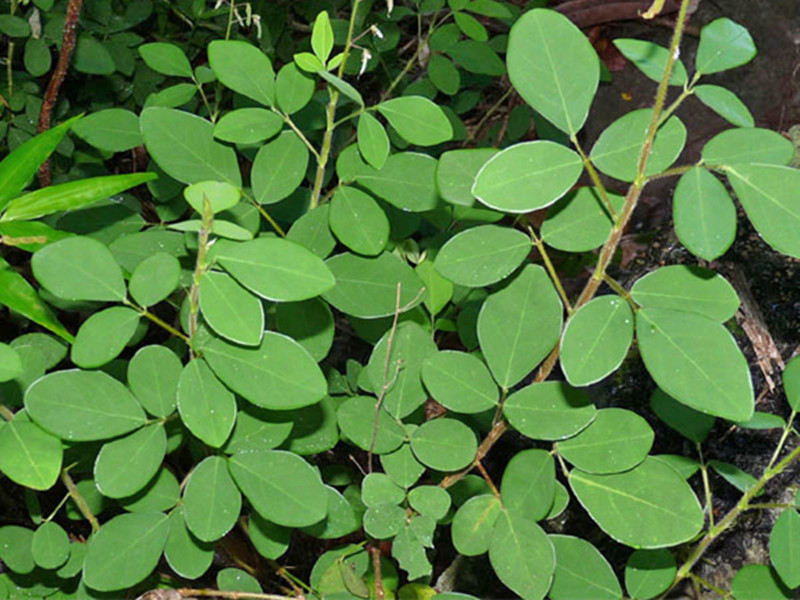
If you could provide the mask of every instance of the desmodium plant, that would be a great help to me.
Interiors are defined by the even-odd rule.
[[[733,243],[738,222],[732,190],[753,227],[776,252],[800,259],[800,173],[792,165],[795,147],[780,134],[760,128],[735,94],[702,78],[749,63],[757,51],[746,28],[724,17],[703,26],[692,69],[679,56],[690,0],[681,2],[669,48],[636,39],[617,39],[616,48],[658,86],[653,107],[630,112],[608,125],[590,149],[580,139],[601,78],[601,62],[584,33],[557,11],[486,0],[386,2],[353,1],[295,8],[308,24],[257,20],[261,4],[173,3],[174,18],[193,27],[187,42],[164,42],[168,11],[160,13],[155,41],[125,31],[151,15],[141,7],[124,18],[89,2],[91,26],[77,63],[85,69],[117,43],[108,73],[144,73],[158,81],[146,92],[72,119],[21,144],[0,163],[1,304],[57,336],[34,331],[0,344],[0,469],[23,504],[0,525],[0,597],[117,598],[163,588],[163,597],[468,599],[486,595],[560,599],[661,598],[686,580],[740,600],[789,597],[800,584],[800,516],[795,505],[757,498],[800,457],[793,421],[800,406],[800,358],[788,361],[782,375],[789,417],[756,411],[749,365],[727,325],[741,303],[734,286],[710,267]],[[663,265],[626,286],[616,277],[616,251],[647,184],[678,176],[673,199],[674,233],[699,264]],[[694,567],[745,510],[780,510],[769,543],[770,564],[742,567],[726,591],[700,578]],[[152,161],[145,173],[81,179],[22,192],[70,128],[85,145],[81,159],[96,165],[142,145]],[[736,428],[781,430],[761,473],[747,473],[702,451],[717,418]],[[657,387],[647,406],[596,406],[590,387],[640,358]],[[693,95],[735,126],[706,142],[698,162],[675,166],[688,137],[676,110]],[[651,454],[657,435],[643,414],[686,437],[693,455]],[[114,202],[94,203],[147,181],[149,221]],[[462,119],[506,72],[513,87],[468,130]],[[726,514],[715,512],[712,470],[743,494]],[[497,581],[491,590],[463,575],[465,561],[485,555]],[[524,101],[497,128],[486,120],[514,92]],[[559,267],[570,258],[592,269],[578,290]],[[417,30],[410,59],[398,60],[401,31],[410,21]],[[565,515],[580,515],[586,526],[559,534]],[[534,120],[537,138],[521,142]],[[409,81],[421,62],[425,76]],[[9,90],[15,75],[9,50]]]

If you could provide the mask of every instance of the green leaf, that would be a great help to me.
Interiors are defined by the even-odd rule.
[[[800,173],[797,169],[779,166],[751,164],[728,167],[726,173],[728,179],[754,227],[770,246],[780,252],[796,258],[800,257],[800,239],[796,234],[800,221]]]
[[[52,57],[47,43],[42,38],[30,38],[25,42],[24,57],[23,57],[25,68],[29,74],[35,77],[40,77],[50,71],[52,64]]]
[[[515,429],[530,438],[544,440],[558,440],[572,437],[585,428],[595,419],[597,411],[587,395],[582,391],[571,387],[564,382],[543,382],[525,387],[509,396],[503,406],[504,415]]]
[[[109,521],[90,539],[83,570],[83,582],[88,586],[99,591],[115,591],[129,588],[143,580],[155,569],[165,545],[169,530],[168,517],[161,513],[129,513],[117,516]]]
[[[446,418],[439,418],[426,422],[413,432],[411,439],[411,449],[420,462],[432,469],[439,471],[457,471],[470,465],[475,458],[477,449],[477,440],[473,431],[465,424],[454,419]]]
[[[339,432],[336,420],[336,409],[332,400],[326,396],[319,403],[282,414],[293,422],[293,428],[283,448],[302,456],[322,453],[332,449],[339,440]]]
[[[643,418],[632,411],[616,408],[599,409],[593,422],[574,437],[558,443],[557,449],[560,455],[575,466],[585,472],[601,474],[616,473],[628,470],[641,463],[646,457],[652,446],[654,439],[654,432]]]
[[[241,495],[229,473],[224,459],[217,456],[209,456],[197,465],[191,474],[185,488],[183,496],[184,519],[189,530],[201,541],[212,542],[221,538],[230,531],[237,522],[241,508]]]
[[[32,541],[34,533],[32,530],[18,526],[12,525],[0,527],[0,558],[8,569],[15,573],[23,575],[31,572],[35,568],[35,564],[32,553]]]
[[[757,483],[757,479],[753,476],[732,464],[713,459],[708,462],[710,467],[729,483],[741,492],[745,493]]]
[[[11,346],[4,343],[0,343],[0,382],[4,382],[12,380],[16,378],[23,373],[23,367],[21,358],[18,352]]]
[[[8,14],[4,14],[0,20],[0,31],[9,36],[10,37],[28,37],[31,33],[31,28],[28,22],[24,18],[17,16]]]
[[[357,125],[357,136],[358,148],[365,161],[374,168],[378,170],[382,169],[390,153],[390,145],[389,138],[383,126],[377,119],[368,112],[365,112],[360,115]]]
[[[151,107],[143,110],[140,116],[140,121],[143,138],[148,151],[152,158],[166,174],[183,183],[190,184],[211,179],[230,183],[236,187],[241,187],[241,178],[235,151],[231,148],[218,143],[213,138],[214,126],[211,122],[198,116],[171,108]],[[243,42],[225,42],[215,41],[212,46],[216,43],[226,43],[239,44]]]
[[[89,144],[97,148],[111,152],[122,152],[133,148],[143,143],[140,131],[139,119],[137,115],[129,110],[118,108],[111,108],[96,112],[78,121],[73,128],[73,132]]]
[[[727,89],[716,85],[699,85],[694,88],[695,94],[700,101],[730,123],[738,127],[754,127],[754,120],[752,115],[747,107],[734,93]]]
[[[275,410],[290,410],[314,404],[325,396],[327,389],[325,378],[311,355],[295,341],[283,335],[268,331],[264,335],[260,346],[256,348],[246,348],[235,346],[217,338],[211,340],[204,346],[204,357],[219,378],[232,390],[255,405]]]
[[[786,394],[786,398],[789,405],[794,411],[800,411],[800,358],[796,357],[786,363],[782,376],[784,389]]]
[[[480,359],[473,355],[455,351],[441,351],[426,358],[422,365],[421,375],[425,386],[435,400],[451,411],[462,413],[479,413],[498,405],[498,389],[485,364]]]
[[[169,518],[169,533],[164,550],[164,556],[171,569],[181,576],[187,579],[196,579],[200,577],[207,571],[214,559],[214,544],[202,542],[192,535],[186,526],[183,507],[179,506],[171,514]]]
[[[330,228],[339,240],[351,250],[362,255],[373,256],[380,254],[386,246],[389,236],[389,221],[384,211],[371,196],[355,188],[345,186],[338,189],[330,203],[329,222]]]
[[[423,146],[433,146],[450,140],[453,135],[453,130],[449,120],[443,110],[429,99],[419,96],[402,96],[380,103],[375,107],[389,122],[399,135],[412,144]]]
[[[691,265],[673,265],[657,269],[637,280],[631,291],[633,299],[644,308],[666,308],[699,314],[722,323],[732,318],[739,307],[740,302],[735,290],[729,282],[714,271]]]
[[[603,131],[593,146],[590,157],[597,168],[608,176],[627,182],[633,182],[637,174],[640,153],[652,118],[652,109],[641,109],[630,112],[616,120]],[[657,174],[670,167],[680,154],[684,147],[687,134],[685,126],[678,118],[673,116],[660,127],[653,143],[647,166],[644,174],[648,176]]]
[[[244,41],[214,40],[208,46],[209,65],[220,82],[232,90],[266,106],[273,106],[275,102],[275,75],[269,58],[258,48]]]
[[[91,238],[79,236],[74,236],[48,245],[35,253],[31,260],[33,273],[42,285],[55,295],[66,300],[81,300],[122,301],[125,297],[125,281],[114,257],[106,246]]]
[[[600,528],[616,541],[637,548],[659,548],[672,546],[692,539],[700,530],[703,524],[703,511],[691,488],[678,473],[664,463],[648,458],[638,466],[625,472],[605,475],[588,474],[574,468],[570,473],[569,482],[574,494]]]
[[[507,389],[519,382],[540,363],[555,346],[559,339],[563,318],[561,301],[544,269],[537,265],[527,265],[505,288],[490,295],[484,303],[478,317],[478,335],[480,346],[490,370],[498,383]],[[533,331],[538,333],[534,336],[528,334]]]
[[[209,270],[203,276],[200,283],[200,308],[204,319],[214,332],[227,339],[242,345],[253,346],[259,345],[265,325],[262,301],[246,290],[227,274]]]
[[[62,449],[60,440],[39,428],[36,424],[19,420],[13,420],[0,427],[0,471],[17,484],[36,490],[47,490],[55,484],[59,476],[62,462]]]
[[[117,357],[125,348],[134,335],[139,324],[140,315],[133,309],[122,306],[116,306],[94,313],[80,327],[74,341],[70,356],[73,363],[77,366],[88,369],[99,367],[108,363]]]
[[[770,560],[785,585],[790,588],[797,588],[800,584],[800,514],[796,510],[788,509],[783,511],[773,526],[769,542]]]
[[[275,412],[257,408],[248,404],[243,404],[237,414],[236,423],[233,431],[223,448],[226,453],[231,454],[242,451],[268,449],[276,448],[286,440],[295,425],[291,418],[291,413]]]
[[[147,66],[153,70],[164,75],[193,79],[193,71],[188,59],[181,48],[176,45],[168,43],[157,42],[155,43],[147,43],[139,46],[138,51]]]
[[[498,150],[491,148],[481,148],[479,149],[463,149],[447,151],[440,156],[436,171],[436,184],[439,194],[445,201],[455,205],[471,207],[476,203],[472,193],[472,189],[476,175],[487,161],[497,154]]]
[[[726,130],[715,136],[704,145],[702,152],[702,158],[705,163],[713,165],[729,165],[747,163],[772,164],[784,166],[790,164],[794,156],[794,146],[792,142],[777,132],[766,129],[754,128],[738,128]]]
[[[73,64],[74,68],[79,72],[94,75],[109,75],[113,74],[116,68],[113,58],[105,45],[89,34],[82,34],[79,38],[75,50]]]
[[[786,427],[786,422],[781,416],[765,412],[755,411],[753,417],[747,421],[737,423],[736,426],[746,429],[760,430],[767,429],[782,429]]]
[[[8,246],[14,246],[29,252],[35,252],[48,244],[73,235],[69,232],[57,230],[39,221],[9,221],[0,223],[0,233],[3,237],[4,244]]]
[[[681,176],[673,196],[673,219],[676,234],[685,247],[695,255],[710,261],[724,254],[733,242],[736,233],[737,221],[736,208],[722,182],[703,168],[696,167]]]
[[[147,484],[144,488],[134,495],[118,500],[119,504],[128,512],[154,512],[170,510],[177,505],[180,499],[180,491],[179,484],[175,476],[165,468],[161,467],[153,478]]]
[[[12,269],[4,260],[0,259],[0,305],[3,305],[38,324],[55,333],[68,342],[72,342],[74,338],[58,320],[53,311],[45,304],[36,291],[27,281],[24,277]]]
[[[658,388],[650,398],[650,407],[659,418],[670,427],[688,439],[698,444],[704,442],[715,423],[715,417],[699,412],[680,403]]]
[[[305,300],[327,292],[337,283],[330,269],[321,259],[299,244],[278,238],[260,238],[242,243],[218,242],[216,256],[218,263],[240,283],[254,293],[266,299],[280,302]]]
[[[556,481],[554,491],[554,499],[549,511],[545,518],[547,520],[553,519],[559,517],[566,509],[569,503],[570,497],[569,493],[564,485],[558,481]]]
[[[30,220],[61,211],[74,210],[119,193],[156,178],[155,173],[135,173],[123,175],[114,175],[83,179],[43,188],[16,198],[10,202],[2,217],[2,221]]]
[[[185,105],[194,99],[198,91],[197,87],[193,84],[186,83],[182,83],[167,87],[158,92],[151,93],[147,98],[144,104],[143,108],[155,107],[172,108],[177,108]]]
[[[413,517],[409,523],[401,528],[392,544],[392,555],[398,562],[399,566],[407,572],[409,580],[430,576],[432,572],[432,566],[427,557],[425,549],[433,545],[430,539],[426,538],[426,532],[420,533],[414,524],[429,522],[432,530],[435,523],[424,517]]]
[[[322,361],[327,355],[333,343],[335,330],[334,317],[328,304],[319,299],[312,299],[301,302],[287,303],[278,303],[275,310],[276,322],[278,331],[290,337],[304,347],[317,362]]]
[[[343,435],[362,450],[369,450],[372,444],[375,427],[376,402],[375,398],[364,396],[356,396],[347,399],[339,407],[337,414],[337,421]],[[406,438],[403,428],[382,408],[378,410],[378,421],[377,432],[374,436],[374,445],[373,450],[375,454],[385,454],[398,449]]]
[[[492,535],[489,551],[489,557],[491,565],[501,582],[524,600],[542,600],[550,588],[556,566],[554,546],[543,530],[531,520],[517,513],[504,510],[498,516]]]
[[[34,560],[37,565],[44,569],[55,569],[61,566],[68,560],[70,552],[70,542],[67,534],[61,526],[53,521],[47,521],[38,527],[33,536],[31,549]]]
[[[551,247],[569,252],[582,252],[592,250],[602,245],[608,238],[614,222],[595,187],[581,187],[560,200],[549,210],[540,230],[541,239]],[[624,197],[613,193],[608,193],[609,200],[618,214],[624,205]]]
[[[502,509],[500,499],[492,494],[484,494],[470,498],[460,507],[453,518],[451,530],[453,545],[460,554],[467,556],[478,556],[488,551],[494,527]]]
[[[405,417],[424,404],[427,396],[420,377],[423,361],[438,350],[427,330],[413,321],[407,321],[398,325],[395,331],[387,331],[374,348],[365,371],[373,388],[377,392],[385,389],[383,408],[390,414],[399,419]],[[387,359],[387,350],[390,346],[391,350]]]
[[[384,473],[370,473],[364,477],[361,483],[361,499],[365,506],[369,507],[378,506],[382,504],[391,504],[398,505],[405,500],[406,495],[404,489],[397,485]]]
[[[178,287],[180,275],[180,264],[177,258],[164,252],[157,252],[141,262],[133,272],[129,282],[129,290],[132,298],[143,307],[152,306],[164,300]]]
[[[326,258],[333,250],[337,243],[329,227],[329,215],[330,205],[326,203],[308,211],[295,221],[287,234],[287,239],[297,243],[306,248],[322,259]]]
[[[508,463],[503,474],[501,486],[501,499],[505,510],[515,512],[527,519],[535,521],[543,519],[548,513],[554,499],[555,477],[555,462],[552,456],[547,451],[539,449],[529,449],[518,452]]]
[[[670,50],[662,46],[643,40],[617,38],[613,43],[619,51],[650,79],[660,83],[665,72]],[[668,84],[675,86],[685,86],[688,82],[687,72],[681,60],[677,58]]]
[[[94,466],[94,477],[97,488],[105,496],[111,498],[122,498],[130,496],[143,489],[159,470],[166,452],[167,437],[162,423],[153,423],[125,437],[104,444],[98,454]]]
[[[420,263],[418,263],[414,270],[422,281],[427,293],[423,302],[429,313],[434,316],[443,310],[453,297],[454,289],[453,283],[439,274],[430,260],[424,260]]]
[[[756,55],[756,48],[752,38],[746,28],[727,18],[719,18],[702,28],[695,62],[697,74],[707,75],[734,68],[747,63]]]
[[[5,208],[10,200],[18,196],[21,191],[29,184],[41,165],[52,153],[62,140],[71,127],[80,120],[80,115],[35,136],[19,146],[7,155],[0,164],[0,212]]]
[[[193,435],[212,447],[221,447],[231,434],[236,417],[236,402],[233,394],[220,382],[212,371],[202,359],[194,359],[184,367],[179,380],[177,391],[177,406],[182,421]]]
[[[554,547],[556,555],[556,566],[552,585],[548,596],[553,600],[577,600],[590,597],[594,600],[618,600],[622,598],[622,590],[615,574],[607,560],[592,544],[582,538],[565,535],[550,535],[549,538]]]
[[[637,338],[644,363],[657,385],[676,400],[699,411],[737,422],[749,420],[753,413],[754,401],[752,384],[747,363],[732,336],[725,327],[703,316],[669,309],[647,308],[637,312]]]
[[[380,455],[380,462],[385,473],[397,484],[407,488],[411,487],[425,471],[425,467],[416,459],[408,443],[404,443],[394,451]]]
[[[238,204],[241,196],[240,190],[228,183],[213,181],[203,181],[191,185],[184,189],[183,195],[186,200],[198,213],[203,214],[205,200],[208,200],[212,212],[217,213],[230,209]]]
[[[312,30],[311,45],[315,55],[319,58],[322,63],[327,63],[329,57],[334,45],[334,34],[327,11],[321,11],[317,16]]]
[[[305,527],[321,521],[327,515],[327,498],[326,489],[316,471],[301,458],[294,454],[282,451],[267,450],[236,453],[229,460],[229,468],[238,486],[259,514],[272,522],[289,527]]]
[[[261,147],[254,160],[251,174],[254,199],[261,204],[271,204],[281,201],[289,196],[297,189],[304,179],[308,165],[309,153],[305,145],[293,131],[285,131],[275,140]]]
[[[256,578],[239,569],[233,568],[221,569],[217,574],[217,586],[219,590],[230,591],[254,594],[262,594],[263,591]]]
[[[45,429],[66,440],[73,441],[90,441],[108,439],[125,434],[144,425],[146,418],[143,410],[125,386],[109,375],[100,371],[83,371],[75,369],[50,373],[36,380],[25,392],[25,407],[31,418]]]
[[[599,83],[600,70],[598,57],[584,34],[563,15],[549,9],[534,9],[524,14],[512,27],[509,37],[507,58],[509,78],[518,92],[527,103],[559,129],[569,134],[576,134],[585,122]]]
[[[459,65],[467,71],[481,75],[488,75],[492,77],[502,77],[505,73],[505,68],[503,62],[500,58],[497,53],[489,44],[478,42],[474,40],[467,40],[458,42],[451,47],[447,49],[447,54]]]
[[[731,592],[737,600],[758,600],[766,597],[772,600],[788,600],[793,597],[793,593],[781,581],[775,570],[768,566],[752,564],[743,566],[736,574],[731,582]]]
[[[279,115],[268,110],[260,108],[241,108],[227,113],[221,117],[214,127],[214,137],[221,140],[243,145],[250,145],[259,143],[276,135],[282,129],[284,121]]]
[[[170,415],[176,408],[178,383],[182,369],[182,365],[176,354],[164,346],[158,345],[151,345],[140,348],[128,363],[127,380],[131,390],[144,408],[154,416],[164,418]]]
[[[409,492],[408,497],[409,505],[420,514],[436,520],[441,520],[447,515],[451,505],[451,498],[448,492],[441,487],[434,485],[423,485],[414,488]]]
[[[409,265],[392,253],[385,252],[375,258],[363,258],[350,253],[339,254],[327,260],[326,264],[335,278],[336,283],[335,287],[323,295],[324,300],[340,311],[351,316],[369,319],[393,315],[396,308],[399,285],[400,291],[399,307],[407,310],[419,304],[425,297],[422,281]]]
[[[404,509],[394,504],[382,504],[367,508],[362,518],[364,531],[373,538],[380,539],[388,539],[397,535],[404,527],[407,517],[406,513]],[[398,541],[395,538],[394,543]]]
[[[320,77],[325,80],[348,98],[357,103],[362,109],[365,105],[362,97],[358,90],[347,82],[329,72],[320,69],[316,74]]]
[[[460,232],[448,240],[436,255],[435,266],[438,272],[456,284],[468,287],[481,287],[500,281],[509,275],[525,260],[531,249],[531,242],[528,236],[522,232],[511,228],[489,225],[483,225]]]
[[[382,169],[378,170],[367,168],[356,174],[356,181],[374,194],[403,211],[420,212],[434,209],[437,205],[438,199],[435,183],[436,160],[428,155],[406,152],[391,154]]]
[[[630,596],[637,600],[644,600],[656,597],[667,589],[674,580],[677,570],[675,558],[668,550],[664,549],[656,550],[636,550],[629,556],[625,568],[625,586]]]
[[[633,339],[633,314],[627,302],[615,295],[607,295],[593,299],[574,313],[568,322],[561,341],[560,364],[567,381],[574,386],[585,386],[599,381],[617,369],[625,358]]]
[[[275,87],[277,105],[288,115],[294,114],[303,108],[311,101],[316,85],[314,79],[302,73],[292,61],[282,67],[278,73]]]
[[[680,455],[660,454],[662,455],[652,455],[652,458],[665,464],[678,473],[683,479],[687,480],[699,470],[700,466],[699,462],[692,458]]]
[[[582,160],[574,151],[554,142],[539,140],[539,141],[519,143],[504,150],[494,156],[485,163],[477,174],[471,193],[482,203],[491,208],[509,213],[524,213],[549,206],[569,191],[576,182],[583,170]]]
[[[430,56],[428,63],[427,73],[430,80],[440,91],[451,96],[457,94],[461,86],[461,78],[460,73],[451,60],[441,54],[435,53]]]
[[[22,335],[14,339],[11,343],[11,347],[21,354],[21,348],[24,347],[37,350],[41,355],[44,361],[42,364],[45,370],[51,369],[60,363],[67,355],[67,343],[48,334],[36,332]]]
[[[288,549],[292,532],[292,529],[282,527],[271,522],[263,518],[257,513],[251,513],[248,523],[250,539],[257,552],[263,556],[275,560],[284,554]]]
[[[307,52],[301,52],[293,55],[294,62],[299,68],[309,73],[321,73],[325,66],[314,54]]]

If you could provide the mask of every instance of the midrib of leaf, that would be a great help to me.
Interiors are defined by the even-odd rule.
[[[175,146],[180,147],[198,161],[202,163],[204,167],[217,176],[223,181],[236,185],[236,183],[229,178],[227,174],[217,168],[215,161],[209,161],[207,157],[195,151],[193,146],[183,142],[188,141],[192,137],[179,137],[173,132],[171,127],[165,127],[159,126],[160,134],[169,139],[170,143]],[[207,148],[215,148],[216,141],[211,140],[204,140],[212,144]],[[204,147],[206,144],[199,144],[196,146]],[[208,123],[203,118],[202,121]]]
[[[582,353],[581,359],[578,363],[578,370],[582,373],[588,360],[595,358],[594,357],[594,353],[597,346],[605,333],[610,326],[617,312],[622,305],[618,303],[614,308],[614,309],[609,315],[607,320],[602,325],[601,329],[595,337],[589,349]]]
[[[14,426],[13,421],[7,425],[9,429],[17,440],[20,447],[24,453],[31,467],[35,470],[40,482],[39,485],[42,486],[47,482],[40,469],[38,464],[31,455],[26,445]]]

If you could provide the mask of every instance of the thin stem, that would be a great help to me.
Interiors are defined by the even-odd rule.
[[[285,238],[287,234],[280,226],[257,201],[243,190],[241,190],[243,197],[251,203],[276,232],[280,236]]]
[[[210,247],[209,241],[210,233],[213,227],[214,215],[208,198],[204,196],[203,201],[202,224],[198,236],[198,251],[189,296],[189,346],[190,358],[194,358],[196,354],[194,345],[196,335],[199,325],[198,321],[199,311],[199,289],[202,278],[208,269],[206,262],[208,251]]]
[[[319,161],[319,153],[315,147],[310,142],[303,132],[299,129],[289,115],[281,111],[274,107],[272,107],[271,111],[280,116],[284,121],[301,140],[307,147],[314,157]]]
[[[792,424],[795,418],[796,414],[796,410],[792,410],[786,425],[776,448],[767,466],[768,469],[773,465],[779,456],[787,439],[789,434],[792,430]]]
[[[428,46],[432,34],[436,25],[441,23],[436,23],[437,11],[432,18],[424,39],[422,39],[421,30],[421,15],[418,15],[418,31],[417,35],[419,40],[414,52],[398,75],[393,79],[388,87],[381,95],[380,99],[383,101],[390,97],[395,88],[399,85],[417,61],[421,53],[423,48]]]
[[[490,476],[483,465],[481,461],[476,461],[475,465],[483,478],[486,482],[493,494],[499,499],[501,496],[500,492],[492,480]]]
[[[192,80],[200,94],[202,100],[212,122],[216,122],[217,112],[212,110],[210,104],[201,84],[200,84],[193,74],[192,76]]]
[[[753,504],[749,504],[747,508],[749,510],[759,510],[782,509],[793,509],[798,507],[794,504],[790,503],[757,503]]]
[[[681,175],[700,165],[694,164],[692,165],[684,165],[676,167],[669,169],[657,174],[653,175],[647,177],[647,182],[655,181],[656,180],[674,176]]]
[[[122,303],[136,310],[141,316],[142,316],[164,329],[171,334],[181,339],[188,344],[190,342],[190,338],[185,334],[167,323],[154,314],[148,311],[145,307],[141,307],[130,301],[129,299],[125,298]]]
[[[328,89],[330,100],[326,108],[326,127],[323,136],[322,148],[318,156],[316,174],[310,202],[310,209],[314,209],[318,205],[324,179],[326,166],[329,159],[332,145],[332,139],[335,126],[335,113],[336,107],[339,97],[339,92],[330,87]]]
[[[48,522],[52,520],[58,512],[71,497],[71,495],[68,491],[54,509],[49,516],[44,519],[44,522]]]
[[[379,546],[375,545],[371,545],[369,550],[372,560],[374,579],[374,593],[375,600],[384,600],[385,596],[384,588],[382,580],[381,561],[381,551]]]
[[[708,475],[708,468],[702,451],[702,447],[700,443],[696,441],[696,450],[698,454],[706,504],[706,509],[708,513],[709,523],[709,529],[713,529],[714,525],[714,521],[712,495]]]
[[[604,280],[615,293],[627,301],[634,312],[640,309],[638,305],[633,299],[629,292],[617,281],[606,273],[604,276]]]
[[[484,114],[468,135],[462,144],[464,146],[468,145],[472,141],[473,141],[484,125],[488,120],[506,101],[514,92],[514,88],[510,85],[509,87],[500,98],[500,99],[493,104]]]
[[[234,15],[235,4],[235,0],[230,0],[230,7],[226,29],[225,36],[225,40],[228,40],[230,37]]]
[[[0,403],[0,416],[1,416],[8,421],[12,421],[14,418],[14,413],[8,408],[4,405]]]
[[[601,180],[599,175],[589,157],[586,155],[575,134],[570,135],[571,142],[578,152],[589,175],[592,181],[599,192],[602,201],[605,207],[612,219],[612,221],[616,221],[618,217],[617,213],[610,200],[606,189]]]
[[[236,600],[241,599],[276,600],[298,600],[297,596],[288,596],[272,594],[234,591],[225,591],[210,589],[201,589],[181,588],[177,590],[183,598],[188,598],[200,596],[211,597],[228,598]]]
[[[569,316],[573,311],[571,304],[564,288],[541,239],[535,233],[532,228],[528,227],[529,235],[534,244],[542,257],[548,272],[566,308]]]
[[[713,591],[719,595],[723,598],[730,598],[730,593],[700,577],[690,572],[690,576],[692,580],[701,586]]]
[[[13,95],[13,73],[12,66],[15,44],[13,41],[9,40],[8,45],[6,69],[7,71],[7,86],[9,98]],[[11,0],[10,7],[10,15],[13,16],[17,10],[18,4],[18,0]]]
[[[100,526],[87,503],[78,490],[74,482],[68,473],[68,469],[63,469],[61,473],[61,479],[80,512],[89,522],[94,533],[100,530]]]

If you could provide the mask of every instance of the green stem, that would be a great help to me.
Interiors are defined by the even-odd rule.
[[[275,231],[279,235],[285,238],[287,234],[263,207],[252,197],[243,190],[241,190],[244,197],[252,204]]]
[[[190,357],[194,358],[196,353],[194,345],[198,328],[199,304],[199,288],[202,278],[208,269],[207,260],[207,254],[210,247],[209,242],[210,233],[213,226],[213,211],[208,198],[204,196],[203,201],[202,225],[198,235],[198,249],[191,289],[189,295],[189,343]]]
[[[462,144],[462,146],[467,146],[470,142],[474,140],[476,136],[481,130],[484,125],[488,120],[507,100],[515,91],[513,87],[511,85],[504,93],[483,115],[478,122],[467,135],[466,138]]]
[[[677,109],[682,104],[685,99],[694,94],[694,87],[700,77],[699,73],[695,75],[689,84],[685,86],[680,95],[665,109],[660,118],[659,126],[663,124]]]
[[[568,315],[572,314],[573,310],[567,294],[553,265],[541,239],[535,233],[531,228],[528,228],[531,239],[542,257],[548,272],[567,310]]]
[[[14,418],[14,413],[4,405],[0,404],[0,416],[1,416],[8,421],[12,421]]]
[[[694,574],[690,574],[690,578],[698,584],[708,589],[713,591],[723,598],[730,598],[730,593],[700,577]]]
[[[298,128],[289,115],[281,111],[276,108],[272,107],[273,112],[281,117],[284,121],[303,142],[315,158],[319,161],[319,153],[315,147],[310,142],[303,132]]]
[[[424,47],[428,47],[430,39],[436,25],[447,19],[447,14],[444,19],[437,24],[436,20],[438,12],[433,15],[427,32],[423,40],[421,33],[421,16],[418,14],[418,33],[419,41],[414,52],[398,75],[393,79],[387,89],[381,95],[380,99],[383,101],[390,97],[395,88],[399,85],[416,63]]]
[[[135,310],[142,316],[164,329],[171,334],[181,339],[188,344],[190,340],[185,334],[167,323],[154,314],[150,312],[144,307],[140,307],[126,298],[123,300],[123,304],[127,305]]]
[[[615,209],[610,201],[606,190],[593,164],[582,148],[575,134],[570,135],[571,142],[578,152],[589,175],[595,186],[598,190],[602,200],[613,221],[617,220],[618,216]]]
[[[669,169],[657,174],[646,177],[648,183],[655,180],[684,174],[685,173],[698,166],[698,164],[691,165],[684,165],[676,167]]]
[[[7,82],[9,100],[13,94],[13,71],[12,66],[15,44],[13,41],[9,40],[8,44],[7,59]],[[10,14],[12,17],[15,13],[18,5],[18,0],[11,0],[10,7]]]
[[[748,510],[758,510],[781,509],[790,509],[797,508],[797,505],[789,503],[757,503],[748,505]]]
[[[89,522],[94,533],[100,530],[100,525],[87,503],[78,490],[74,482],[68,473],[67,469],[63,469],[61,473],[61,479],[80,512]]]
[[[788,420],[781,437],[775,450],[768,464],[767,468],[771,467],[777,459],[781,452],[790,432],[792,431],[792,424],[794,420],[797,413],[796,410],[792,410]]]
[[[625,300],[630,306],[635,313],[639,308],[638,304],[633,299],[629,292],[618,282],[607,274],[604,275],[604,280],[614,292]]]
[[[706,509],[708,513],[709,524],[709,528],[713,530],[714,524],[713,505],[710,485],[708,475],[708,468],[702,451],[702,447],[700,443],[696,441],[696,450],[698,454],[703,485],[706,505]]]

